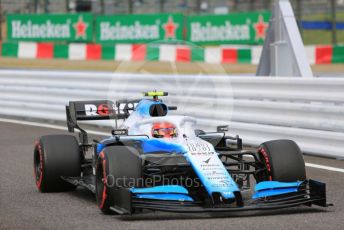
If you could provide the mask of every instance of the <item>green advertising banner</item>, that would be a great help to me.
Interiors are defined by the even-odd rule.
[[[23,15],[16,14],[7,16],[8,39],[15,41],[69,41],[67,42],[78,41],[92,41],[93,37],[93,16],[90,14],[28,14]]]
[[[183,29],[183,14],[143,14],[141,15],[118,15],[98,16],[96,19],[96,42],[101,43],[144,43],[161,40],[179,40],[183,39],[182,33]]]
[[[251,13],[236,13],[225,15],[213,15],[191,16],[187,16],[187,36],[186,40],[193,43],[201,45],[237,44],[262,44],[266,34],[271,13],[269,12],[253,12]]]

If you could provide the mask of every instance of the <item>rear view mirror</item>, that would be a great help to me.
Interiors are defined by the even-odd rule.
[[[228,132],[229,130],[229,126],[228,125],[224,125],[222,126],[217,126],[217,132]]]

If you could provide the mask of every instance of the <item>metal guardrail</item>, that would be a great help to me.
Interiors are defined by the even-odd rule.
[[[0,70],[0,115],[15,116],[63,121],[65,120],[65,105],[71,100],[80,100],[112,98],[136,98],[141,96],[140,92],[156,89],[170,92],[170,96],[166,98],[170,104],[179,106],[177,113],[194,116],[198,119],[200,126],[208,130],[213,130],[218,125],[230,124],[230,134],[239,134],[247,144],[256,145],[268,140],[286,138],[295,140],[301,147],[304,152],[313,154],[340,158],[344,158],[344,78],[316,78],[310,79],[290,78],[209,76],[200,76],[184,75],[180,76],[168,75],[124,74],[88,72],[36,71]],[[95,124],[112,125],[105,122]]]

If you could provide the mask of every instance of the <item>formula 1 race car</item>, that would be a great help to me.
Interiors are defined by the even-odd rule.
[[[290,140],[276,140],[265,142],[255,151],[243,150],[242,140],[237,136],[229,136],[225,134],[228,130],[228,126],[218,126],[216,132],[206,132],[196,128],[196,120],[192,117],[168,114],[177,106],[167,106],[158,96],[168,96],[167,92],[145,92],[146,98],[135,100],[122,100],[114,102],[108,100],[86,101],[73,101],[66,106],[67,122],[69,133],[79,129],[79,141],[74,135],[51,135],[43,136],[36,142],[34,150],[34,168],[36,184],[40,192],[69,191],[80,185],[95,193],[98,206],[103,213],[131,214],[145,209],[152,210],[187,213],[192,212],[224,212],[277,209],[303,205],[310,206],[314,204],[327,208],[325,184],[307,178],[302,154],[297,144]],[[116,126],[111,136],[103,140],[89,143],[87,132],[79,126],[78,121],[98,120],[114,119]],[[118,129],[117,120],[124,120]]]

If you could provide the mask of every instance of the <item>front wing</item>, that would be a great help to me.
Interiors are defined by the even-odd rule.
[[[232,204],[226,204],[208,205],[195,201],[182,201],[160,200],[141,198],[136,197],[129,189],[123,188],[118,189],[115,193],[117,203],[110,209],[119,214],[132,214],[133,210],[138,209],[144,209],[160,211],[184,213],[221,212],[234,212],[258,210],[272,210],[293,207],[303,205],[310,206],[315,205],[323,207],[327,207],[333,205],[326,202],[326,184],[312,180],[306,180],[298,191],[276,196],[268,196],[245,201],[240,206],[236,203]]]

